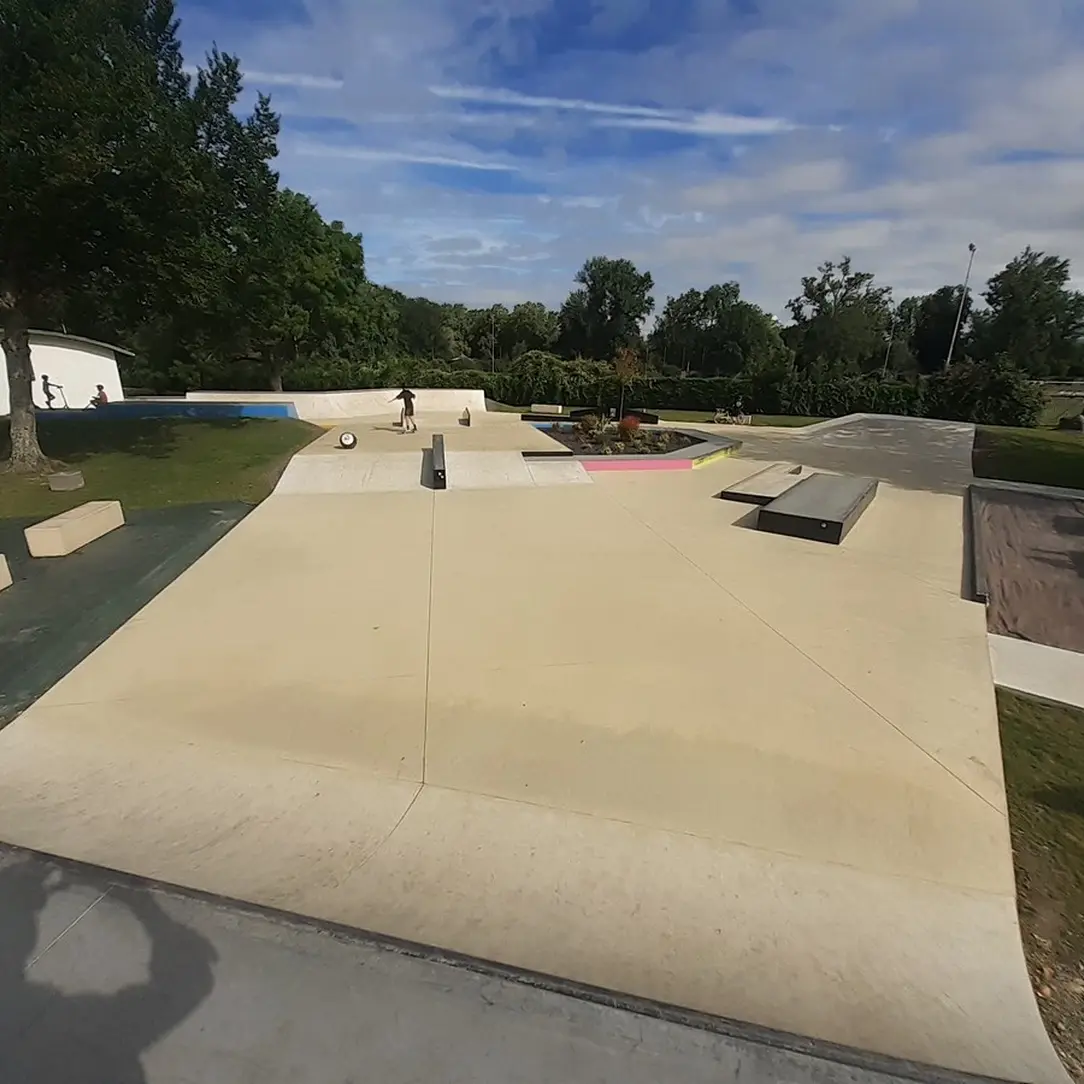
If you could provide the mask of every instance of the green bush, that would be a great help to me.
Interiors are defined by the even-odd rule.
[[[946,372],[927,378],[923,385],[922,414],[927,417],[970,422],[980,424],[1026,428],[1037,426],[1045,404],[1042,389],[1002,355],[992,361],[978,362],[967,359],[954,365]]]

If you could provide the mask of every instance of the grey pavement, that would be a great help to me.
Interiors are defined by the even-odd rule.
[[[759,434],[754,427],[742,431],[740,457],[764,460],[785,460],[828,471],[872,477],[900,487],[941,492],[962,492],[974,479],[971,463],[974,429],[970,424],[883,416],[858,416],[787,433]]]
[[[547,988],[537,976],[518,979],[478,963],[446,959],[214,900],[155,887],[87,867],[0,847],[0,1079],[6,1084],[402,1084],[406,1082],[700,1084],[734,1081],[791,1084],[890,1084],[899,1080],[962,1081],[960,1076],[818,1047],[810,1041],[760,1032],[721,1022],[695,1027],[678,1010],[631,1008],[599,992]]]

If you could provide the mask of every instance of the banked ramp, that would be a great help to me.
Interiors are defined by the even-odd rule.
[[[185,399],[194,402],[225,403],[293,403],[299,419],[311,421],[323,421],[397,415],[401,404],[393,400],[399,388],[333,392],[188,392]],[[415,389],[415,409],[417,414],[461,414],[464,409],[469,409],[472,415],[486,413],[485,392],[475,389]]]

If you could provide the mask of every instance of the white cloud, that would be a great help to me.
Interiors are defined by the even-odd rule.
[[[568,292],[577,268],[592,255],[629,256],[654,274],[657,297],[737,277],[747,295],[777,312],[819,262],[848,253],[902,295],[963,279],[969,240],[979,245],[974,275],[979,283],[1028,243],[1069,257],[1084,275],[1084,111],[1084,16],[1061,0],[824,0],[814,5],[758,0],[758,17],[742,23],[721,0],[695,0],[665,12],[666,0],[598,0],[594,17],[567,49],[553,49],[560,9],[549,0],[506,0],[484,6],[464,0],[377,0],[346,6],[338,0],[306,0],[307,25],[229,23],[200,9],[182,27],[191,56],[215,40],[241,55],[251,83],[281,90],[284,121],[280,167],[285,184],[318,194],[321,209],[363,233],[373,276],[440,298],[483,304],[536,298],[557,304]],[[640,18],[662,9],[667,30],[636,49],[622,47]],[[456,167],[443,187],[409,167],[425,164]],[[456,240],[484,236],[489,252]],[[1063,160],[1029,160],[1023,152],[1047,152]],[[535,31],[540,15],[547,19],[547,43]],[[464,270],[437,266],[450,255]],[[682,26],[678,9],[695,14]]]
[[[633,130],[666,131],[705,136],[726,136],[768,134],[791,130],[795,125],[780,118],[743,116],[711,112],[695,112],[590,100],[526,95],[500,88],[445,86],[431,86],[430,92],[440,98],[474,104],[496,105],[562,113],[581,113],[594,115],[593,126],[623,128]],[[472,115],[485,123],[489,113],[477,113]],[[504,117],[514,116],[505,112]]]
[[[403,150],[380,149],[309,143],[298,143],[291,148],[292,152],[302,157],[335,158],[374,163],[432,165],[467,170],[502,172],[517,172],[517,166],[508,163],[467,159]]]
[[[325,90],[340,90],[345,85],[343,79],[334,77],[301,73],[275,72],[267,72],[245,69],[243,75],[248,85],[259,84],[267,86],[292,87],[302,89]]]

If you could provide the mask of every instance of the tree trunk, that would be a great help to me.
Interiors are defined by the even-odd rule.
[[[276,357],[276,352],[273,348],[270,355],[270,371],[269,375],[270,391],[277,393],[283,393],[283,376],[285,365],[279,357]]]
[[[11,470],[22,473],[35,473],[45,468],[48,462],[41,450],[37,436],[36,415],[32,394],[34,376],[32,366],[27,321],[17,304],[11,304],[5,313],[2,344],[6,363],[10,404],[10,429],[11,451],[9,466]]]

